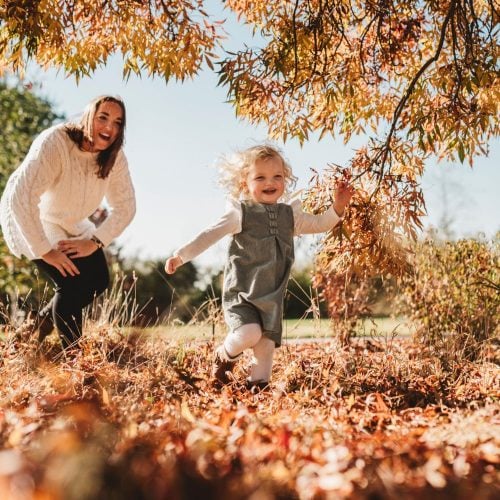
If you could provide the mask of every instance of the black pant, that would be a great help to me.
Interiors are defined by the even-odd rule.
[[[94,298],[104,292],[109,284],[109,272],[103,250],[99,249],[88,257],[71,259],[81,274],[73,276],[68,275],[64,277],[56,268],[39,259],[32,261],[55,282],[55,294],[44,310],[42,314],[51,312],[55,324],[65,348],[76,342],[82,334],[82,314],[83,308],[90,304]]]

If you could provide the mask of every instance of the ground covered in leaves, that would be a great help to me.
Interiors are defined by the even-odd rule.
[[[448,366],[409,340],[364,340],[342,349],[333,341],[288,344],[276,352],[272,387],[256,394],[244,388],[245,369],[251,358],[241,360],[234,383],[219,390],[213,387],[209,377],[213,346],[210,342],[173,343],[144,337],[139,333],[124,338],[118,331],[96,330],[84,340],[81,354],[66,359],[48,339],[40,346],[30,339],[7,334],[1,342],[0,383],[0,499],[232,499],[413,498],[498,499],[500,451],[499,372],[494,352],[482,362]]]

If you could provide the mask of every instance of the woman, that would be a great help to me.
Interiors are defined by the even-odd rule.
[[[40,328],[40,338],[51,329],[53,320],[65,348],[75,344],[82,334],[82,310],[109,285],[109,274],[103,249],[127,227],[135,213],[135,197],[126,158],[122,149],[126,120],[125,105],[119,97],[100,96],[88,104],[78,124],[68,123],[54,126],[42,132],[34,141],[25,159],[11,176],[2,197],[0,209],[0,220],[5,240],[12,253],[19,257],[23,254],[30,259],[55,282],[55,296],[39,314],[36,323]],[[99,206],[105,196],[112,214],[97,228],[88,218]]]

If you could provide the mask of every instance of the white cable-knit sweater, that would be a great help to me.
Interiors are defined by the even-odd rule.
[[[12,253],[18,256],[24,255],[31,259],[39,258],[53,248],[60,239],[88,238],[95,234],[106,246],[122,232],[131,221],[135,213],[135,197],[125,154],[121,150],[108,177],[104,180],[97,177],[96,153],[83,152],[67,135],[63,125],[57,125],[44,131],[36,138],[23,162],[10,177],[1,199],[0,220],[4,238]],[[99,206],[105,197],[112,213],[98,229],[87,219]]]

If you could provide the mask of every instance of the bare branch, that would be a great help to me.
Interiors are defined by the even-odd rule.
[[[437,49],[433,56],[425,62],[417,72],[407,88],[403,96],[400,100],[394,112],[390,130],[380,154],[380,158],[381,170],[383,171],[384,166],[393,136],[396,129],[397,123],[404,108],[414,90],[416,85],[421,77],[433,63],[437,61],[443,48],[448,25],[454,14],[458,0],[452,0],[440,32],[440,37]],[[378,161],[379,157],[377,156],[376,160]]]

